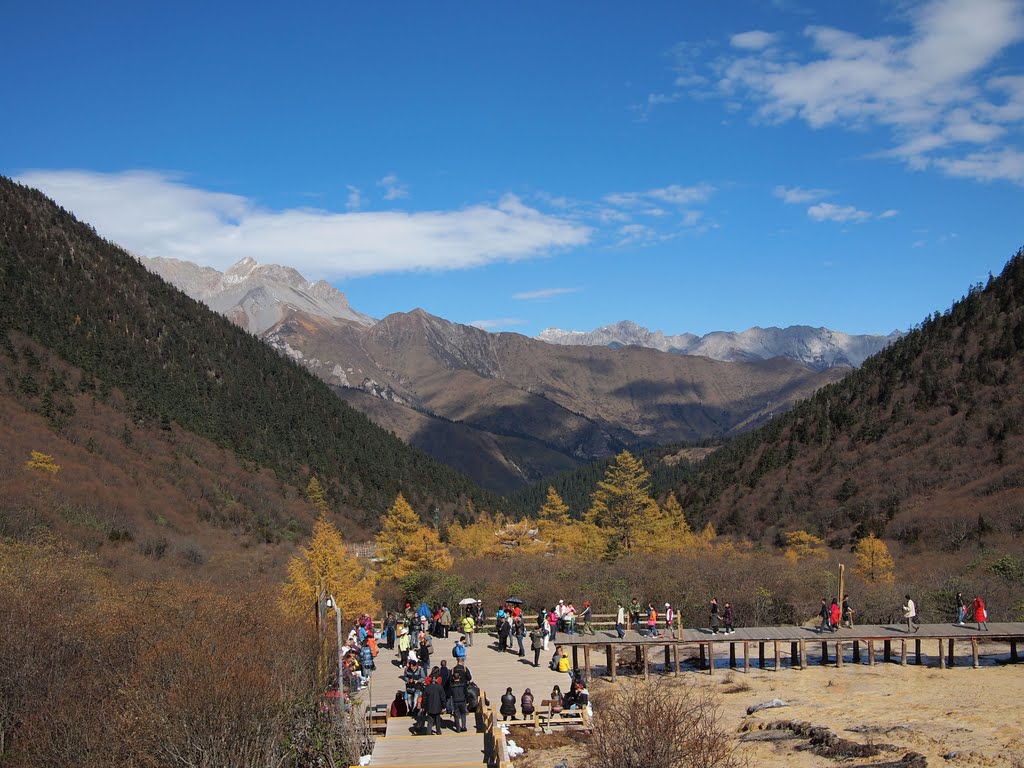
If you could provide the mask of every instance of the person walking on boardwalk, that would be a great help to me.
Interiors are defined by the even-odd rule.
[[[526,633],[525,625],[520,615],[514,618],[512,625],[512,635],[516,638],[518,646],[518,657],[525,657],[524,640]]]
[[[555,606],[548,612],[547,621],[549,629],[549,640],[554,644],[557,640],[557,633],[559,618]]]
[[[452,614],[446,603],[442,604],[438,622],[440,629],[440,637],[447,639],[449,634],[450,629],[452,622]]]
[[[465,732],[468,712],[467,699],[467,688],[473,676],[460,658],[452,670],[449,677],[447,694],[452,703],[454,719],[454,731],[459,732]]]
[[[919,626],[915,628],[915,621],[917,617],[917,611],[916,606],[910,595],[906,593],[905,598],[906,602],[902,607],[904,619],[906,620],[907,626],[907,633],[916,632],[919,628]]]
[[[833,598],[830,607],[830,625],[833,632],[838,631],[841,615],[840,607],[836,598]]]
[[[670,603],[666,602],[665,605],[665,635],[675,640],[675,627],[674,629],[675,614],[674,610]]]
[[[411,715],[418,710],[420,694],[422,690],[425,674],[416,661],[410,660],[405,669],[402,676],[405,683],[405,692],[408,709]]]
[[[585,601],[583,604],[583,611],[581,615],[581,618],[583,622],[582,634],[588,634],[592,635],[595,634],[592,624],[592,610],[590,602]]]
[[[658,616],[653,604],[649,603],[648,608],[648,615],[647,622],[648,636],[654,638],[658,637],[657,626],[657,620]]]
[[[544,639],[543,639],[540,628],[534,628],[530,633],[531,650],[533,651],[534,658],[533,667],[539,667],[539,659],[541,651],[544,650]]]
[[[427,733],[432,732],[437,735],[441,735],[441,723],[440,719],[447,697],[441,682],[439,669],[435,667],[432,671],[429,681],[424,688],[423,699],[423,708],[426,714]]]
[[[854,612],[850,605],[850,599],[848,594],[844,594],[841,609],[841,626],[853,629],[854,624],[853,619]]]
[[[500,697],[500,704],[499,713],[503,716],[503,720],[507,720],[516,716],[516,698],[512,691],[512,687],[507,687],[506,692]]]
[[[963,625],[967,616],[967,611],[968,607],[962,592],[957,592],[955,600],[955,605],[957,612],[957,618],[955,623],[958,625]]]
[[[717,598],[713,597],[710,602],[709,611],[710,614],[709,621],[711,632],[714,636],[718,634],[720,616]]]
[[[473,646],[473,637],[476,625],[473,617],[471,614],[467,614],[462,620],[461,629],[467,640],[466,644],[469,646]]]
[[[624,638],[625,632],[625,610],[621,602],[618,602],[617,606],[616,621],[615,629],[618,637],[620,639]]]
[[[633,630],[639,632],[640,614],[642,609],[638,599],[634,597],[631,602],[629,608],[630,625]]]
[[[408,661],[409,652],[411,645],[411,635],[407,627],[403,625],[399,625],[397,643],[402,666],[406,665]]]
[[[819,634],[822,632],[831,630],[831,613],[830,608],[825,598],[822,598],[821,601],[818,615],[821,620],[818,629]]]
[[[733,622],[733,609],[730,603],[726,602],[724,606],[723,615],[723,634],[731,634],[735,632]]]
[[[465,660],[467,654],[466,645],[466,638],[463,636],[460,637],[453,646],[452,654],[456,661]]]
[[[984,602],[980,596],[976,596],[972,603],[972,607],[974,619],[977,624],[977,631],[982,631],[982,627],[984,624],[984,631],[988,631],[987,622],[987,611]]]

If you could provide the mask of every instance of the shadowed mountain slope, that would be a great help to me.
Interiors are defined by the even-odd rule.
[[[1024,536],[1024,371],[1024,251],[1011,258],[1000,276],[978,285],[946,312],[936,313],[840,382],[830,385],[758,430],[734,440],[704,461],[679,493],[689,516],[698,524],[711,520],[721,530],[755,538],[774,538],[779,531],[806,528],[840,547],[872,531],[911,546],[952,549],[998,536]]]

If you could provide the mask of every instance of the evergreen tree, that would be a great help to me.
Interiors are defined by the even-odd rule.
[[[376,538],[377,548],[376,552],[380,569],[380,578],[397,580],[414,571],[448,570],[453,562],[447,548],[441,541],[436,530],[423,525],[402,494],[400,492],[383,519],[381,531]]]
[[[650,518],[661,513],[650,493],[650,477],[642,463],[627,451],[622,451],[608,469],[604,478],[591,496],[591,506],[586,515],[587,520],[606,530],[610,535],[609,547],[612,553],[622,550],[628,552],[634,548],[636,537]]]
[[[322,487],[316,475],[313,475],[308,483],[305,491],[307,498],[310,502],[322,515],[326,515],[329,511],[329,506]]]
[[[569,513],[569,507],[563,500],[554,487],[549,485],[547,491],[547,498],[544,504],[540,509],[538,515],[541,520],[559,524],[566,524],[570,522]]]

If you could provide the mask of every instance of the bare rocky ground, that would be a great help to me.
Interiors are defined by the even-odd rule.
[[[947,669],[883,664],[873,667],[848,665],[843,668],[814,667],[804,670],[733,672],[688,676],[716,690],[719,697],[722,727],[736,735],[738,754],[747,759],[750,768],[823,768],[827,766],[926,766],[1024,768],[1024,664]],[[580,745],[564,744],[552,750],[531,749],[517,764],[531,768],[550,768],[564,760],[567,768],[584,768]],[[847,757],[848,749],[829,750],[828,742],[879,747],[873,756]],[[787,705],[746,714],[748,707],[779,698]],[[812,735],[812,726],[831,730],[832,737],[819,731]],[[675,685],[673,678],[662,678],[664,685]],[[595,681],[594,691],[606,685]]]

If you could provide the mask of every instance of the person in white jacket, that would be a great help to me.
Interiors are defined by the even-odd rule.
[[[916,607],[914,602],[911,598],[909,594],[905,595],[906,603],[903,608],[904,617],[907,623],[907,632],[909,633],[918,631],[919,627],[914,626],[917,615]]]

